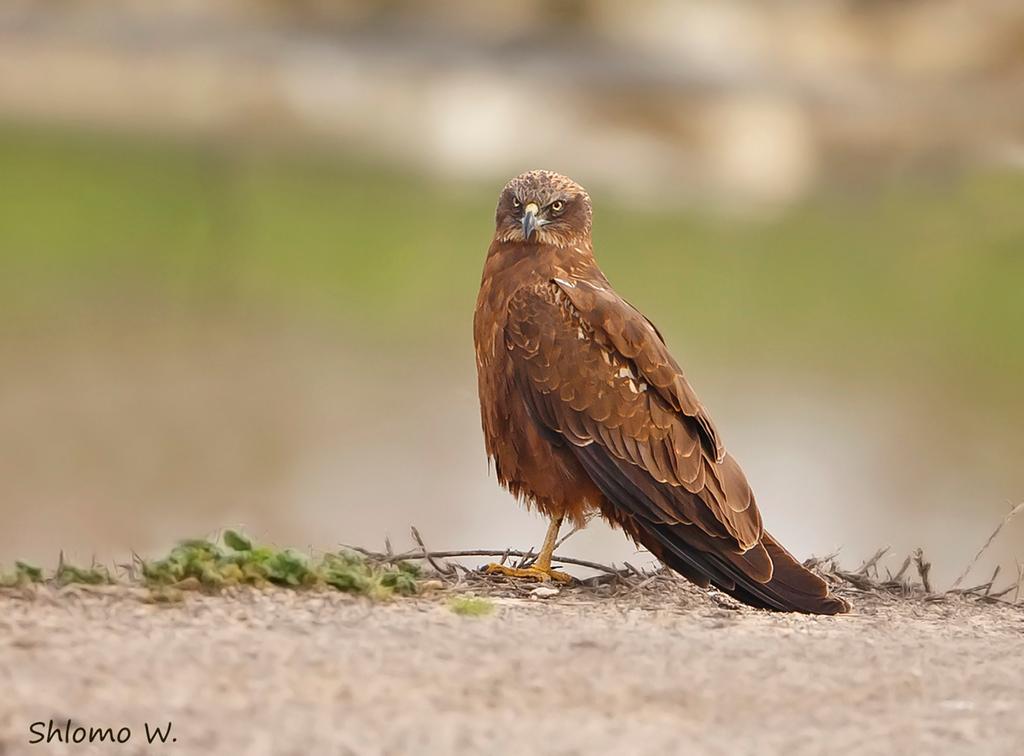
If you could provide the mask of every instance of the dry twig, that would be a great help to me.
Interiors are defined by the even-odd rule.
[[[448,575],[452,574],[452,568],[447,565],[442,565],[435,561],[434,555],[429,552],[418,530],[415,526],[411,526],[411,534],[419,546],[422,552],[422,558],[426,559],[431,566],[439,573],[443,575]],[[387,546],[387,555],[388,561],[403,561],[394,559],[390,545],[390,542],[386,542]]]
[[[1012,508],[998,525],[964,570],[953,584],[951,589],[956,589],[970,572],[983,554],[988,549],[1005,525],[1024,509],[1024,500]]]
[[[932,594],[932,588],[930,582],[929,576],[931,564],[925,561],[923,555],[923,549],[917,548],[913,553],[913,560],[916,566],[923,588],[927,594]]]
[[[880,559],[889,551],[890,547],[887,546],[878,550],[872,557],[864,562],[861,567],[857,570],[857,574],[863,575],[867,575],[871,568],[875,567]],[[875,571],[877,577],[877,568]]]
[[[522,558],[533,554],[532,550],[526,551],[507,549],[502,550],[482,549],[430,551],[428,556],[433,559],[443,559],[481,556],[486,557],[511,557]],[[612,566],[555,554],[552,558],[553,563],[571,564],[592,569],[612,575],[621,575],[625,572]],[[396,561],[404,561],[420,559],[430,560],[422,547],[393,555],[390,559]],[[361,554],[372,559],[388,560],[387,555],[357,546],[344,545],[344,547]]]
[[[904,561],[899,571],[892,578],[892,580],[897,582],[901,580],[906,572],[909,568],[912,562],[912,558],[909,554]]]

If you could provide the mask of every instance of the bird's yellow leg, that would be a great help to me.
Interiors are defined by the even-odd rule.
[[[573,579],[568,574],[552,569],[551,565],[553,553],[563,518],[559,517],[551,519],[541,551],[532,565],[524,568],[515,568],[493,563],[489,564],[484,571],[488,573],[500,573],[511,577],[530,578],[543,582],[551,580],[566,583]]]

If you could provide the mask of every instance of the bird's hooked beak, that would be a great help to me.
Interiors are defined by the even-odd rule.
[[[525,205],[522,220],[522,227],[524,239],[529,241],[533,233],[543,222],[538,220],[538,216],[539,209],[536,203],[531,202]]]

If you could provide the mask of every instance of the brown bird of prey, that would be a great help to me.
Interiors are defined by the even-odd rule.
[[[533,566],[517,569],[491,564],[487,570],[542,580],[569,581],[569,576],[552,569],[552,553],[563,520],[582,527],[589,512],[598,512],[678,573],[704,588],[712,585],[748,605],[774,610],[832,614],[849,610],[845,601],[830,594],[826,582],[806,569],[766,531],[747,480],[654,325],[615,292],[595,261],[591,240],[592,208],[589,194],[570,178],[547,171],[530,171],[512,179],[501,192],[496,209],[496,231],[488,251],[475,313],[474,329],[480,401],[487,454],[494,463],[498,479],[512,494],[551,518],[544,544]]]

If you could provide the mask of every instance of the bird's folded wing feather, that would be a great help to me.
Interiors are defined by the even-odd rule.
[[[612,504],[631,507],[625,514],[657,527],[675,530],[696,549],[718,553],[757,581],[770,580],[773,565],[761,541],[764,529],[751,491],[737,463],[727,454],[716,429],[654,327],[641,314],[601,282],[555,280],[519,289],[510,301],[505,339],[514,367],[517,386],[535,419],[577,447],[580,458],[610,485],[620,485],[637,494]]]

